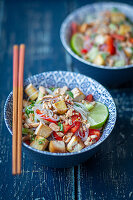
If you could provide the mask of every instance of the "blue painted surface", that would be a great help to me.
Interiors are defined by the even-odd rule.
[[[60,25],[70,11],[88,3],[88,0],[57,1],[28,0],[20,1],[1,0],[0,4],[0,86],[0,175],[0,199],[4,200],[9,199],[14,200],[18,199],[49,200],[57,199],[58,200],[76,200],[74,199],[83,200],[123,200],[133,199],[133,172],[132,168],[133,164],[133,150],[132,146],[133,136],[133,89],[126,85],[125,89],[118,89],[110,90],[113,97],[114,97],[118,110],[118,118],[116,126],[111,138],[110,136],[107,142],[101,147],[96,155],[85,163],[74,168],[62,169],[53,169],[42,166],[36,163],[31,163],[30,159],[23,153],[22,166],[22,175],[14,177],[11,174],[11,137],[4,123],[3,114],[3,108],[7,96],[12,89],[12,45],[17,42],[17,43],[24,42],[26,46],[25,75],[25,79],[31,75],[45,71],[58,70],[72,70],[71,61],[69,57],[66,58],[65,53],[60,41],[59,34]],[[120,1],[123,2],[128,2],[133,5],[133,1]],[[89,1],[91,4],[93,1]]]

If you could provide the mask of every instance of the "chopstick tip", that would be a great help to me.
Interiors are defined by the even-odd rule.
[[[15,49],[18,49],[18,45],[13,45],[14,50]]]
[[[25,48],[25,44],[20,44],[20,48]]]

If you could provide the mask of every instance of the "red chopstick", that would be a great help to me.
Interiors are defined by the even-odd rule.
[[[12,155],[12,172],[15,176],[15,174],[20,174],[21,172],[21,159],[22,133],[22,111],[23,93],[23,82],[24,64],[25,46],[26,45],[22,44],[20,46],[20,51],[18,56],[18,49],[17,51],[15,50],[19,48],[18,47],[17,45],[14,46],[13,57],[13,91],[15,91],[14,93],[16,94],[17,92],[17,101],[16,99],[16,95],[15,95],[15,99],[13,95],[13,117],[15,118],[13,121],[13,135],[12,150],[13,148]],[[19,61],[19,68],[18,65],[18,59]]]
[[[17,165],[16,167],[17,157],[17,120],[18,122],[17,117],[17,108],[18,102],[17,104],[18,100],[18,52],[19,54],[18,49],[18,45],[14,45],[13,48],[13,126],[12,130],[13,134],[12,139],[12,174],[14,174],[15,175],[17,171]]]

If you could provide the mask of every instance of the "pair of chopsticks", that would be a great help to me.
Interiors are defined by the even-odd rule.
[[[25,47],[25,45],[21,43],[20,48],[18,45],[14,45],[13,48],[13,126],[12,131],[13,129],[12,144],[12,173],[13,175],[22,173],[21,172],[21,158],[22,132],[22,115],[23,89],[23,81],[24,65]]]

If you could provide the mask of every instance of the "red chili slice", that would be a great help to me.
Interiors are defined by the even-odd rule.
[[[133,45],[133,38],[130,38],[129,40]]]
[[[86,96],[85,100],[90,101],[88,102],[92,102],[94,99],[93,100],[93,95],[91,94],[90,94]]]
[[[24,142],[28,145],[30,145],[30,141],[28,140],[27,140]]]
[[[57,123],[57,121],[53,119],[51,119],[50,117],[46,117],[39,109],[36,110],[36,113],[38,114],[41,115],[40,117],[43,118],[45,120],[50,122]],[[42,114],[42,115],[41,114]]]
[[[89,51],[86,49],[82,49],[81,52],[83,54],[85,54]]]
[[[108,36],[107,39],[106,43],[107,45],[107,52],[111,54],[112,55],[113,55],[117,52],[116,51],[114,44],[114,41],[112,37],[110,36]]]
[[[53,135],[56,140],[61,141],[63,140],[62,137],[58,136],[56,132],[53,132]]]
[[[78,24],[76,22],[72,22],[71,25],[71,34],[73,35],[78,32]]]
[[[125,37],[121,35],[117,34],[112,34],[111,36],[115,39],[122,41],[126,40],[125,39]]]
[[[65,125],[65,123],[63,124],[64,132],[65,133],[67,133],[69,130],[74,133],[79,129],[80,125],[81,122],[80,122],[78,118],[82,116],[80,114],[78,115],[74,115],[71,117],[72,121],[72,125],[67,124],[69,125]]]
[[[94,129],[89,129],[89,135],[94,135],[98,136],[94,139],[97,141],[99,140],[100,136],[100,130]]]

